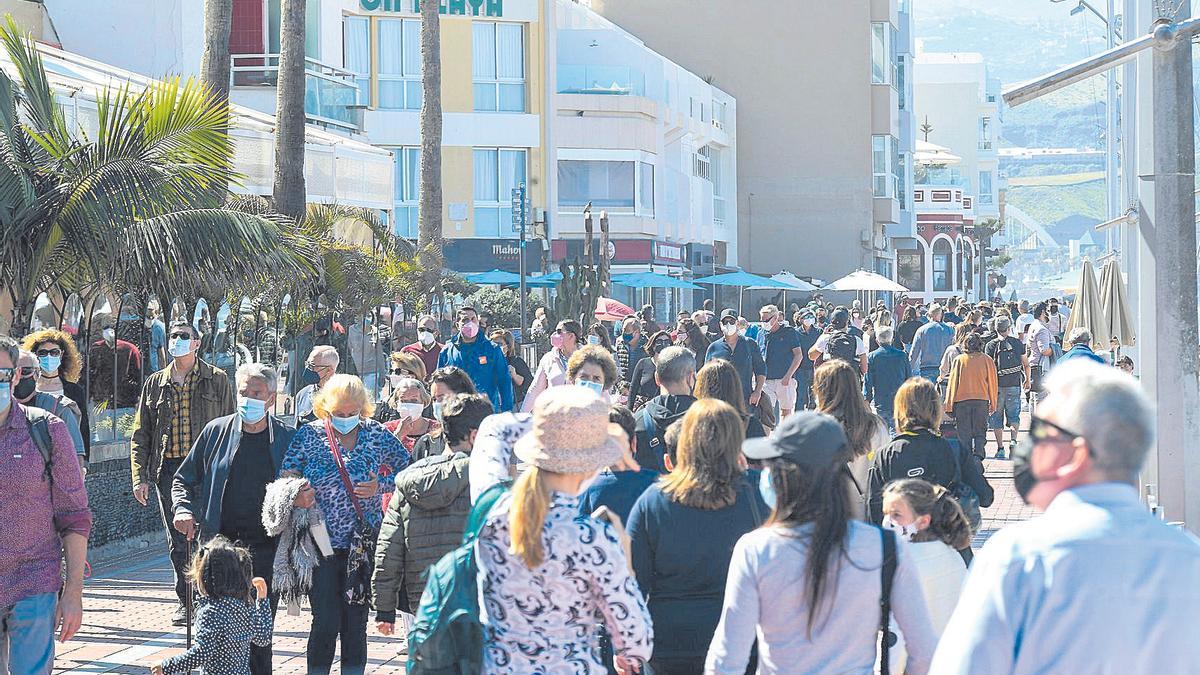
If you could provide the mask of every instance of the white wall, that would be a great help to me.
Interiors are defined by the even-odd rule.
[[[198,74],[203,46],[203,2],[198,0],[44,0],[65,50],[152,77]],[[131,26],[137,26],[137,39],[131,39]]]

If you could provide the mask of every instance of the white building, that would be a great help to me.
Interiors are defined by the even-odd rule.
[[[890,231],[897,258],[896,280],[911,290],[910,295],[926,302],[955,296],[975,300],[980,298],[979,246],[973,231],[975,223],[1001,218],[997,142],[1001,122],[998,80],[989,78],[981,55],[972,53],[934,54],[918,51],[913,74],[915,120],[921,145],[932,144],[941,155],[915,164],[913,193],[914,227],[909,231]]]
[[[568,0],[556,0],[555,116],[552,133],[557,170],[552,180],[552,203],[557,203],[551,260],[573,259],[581,250],[584,230],[583,207],[591,202],[594,215],[605,209],[610,219],[610,253],[613,273],[653,271],[683,277],[706,275],[737,264],[736,103],[730,95],[649,48],[642,41],[581,4]],[[641,303],[640,298],[618,285],[613,294],[626,302]]]

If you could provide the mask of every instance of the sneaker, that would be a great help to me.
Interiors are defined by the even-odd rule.
[[[997,451],[994,459],[1001,460],[1006,459],[1005,449],[1001,446]]]
[[[179,605],[172,618],[172,626],[187,626],[187,610],[183,605]]]

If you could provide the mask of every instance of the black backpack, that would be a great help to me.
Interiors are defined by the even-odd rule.
[[[832,333],[826,345],[826,351],[831,359],[840,359],[852,365],[857,365],[858,361],[857,338],[851,335],[846,330],[843,330]]]
[[[49,428],[49,419],[50,413],[42,409],[30,406],[22,406],[24,411],[29,432],[44,461],[44,474],[48,482],[53,483],[53,456],[54,444]]]
[[[998,377],[1001,378],[1011,375],[1023,373],[1023,367],[1021,361],[1022,353],[1014,349],[1009,339],[1001,337],[998,341],[995,351],[995,359]]]

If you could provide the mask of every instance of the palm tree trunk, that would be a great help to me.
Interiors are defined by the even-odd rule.
[[[422,88],[423,98],[420,120],[421,145],[419,211],[418,262],[422,271],[421,293],[438,294],[444,262],[442,252],[443,241],[442,218],[443,203],[442,182],[442,106],[440,98],[441,78],[439,1],[425,0],[420,4],[421,18]]]
[[[305,135],[305,32],[306,0],[281,0],[280,54],[278,75],[273,200],[276,211],[298,221],[304,214],[306,199],[304,171]]]
[[[201,78],[215,95],[227,100],[229,95],[230,85],[231,61],[229,44],[232,19],[232,8],[233,0],[205,0],[204,29],[204,47],[201,66]]]

